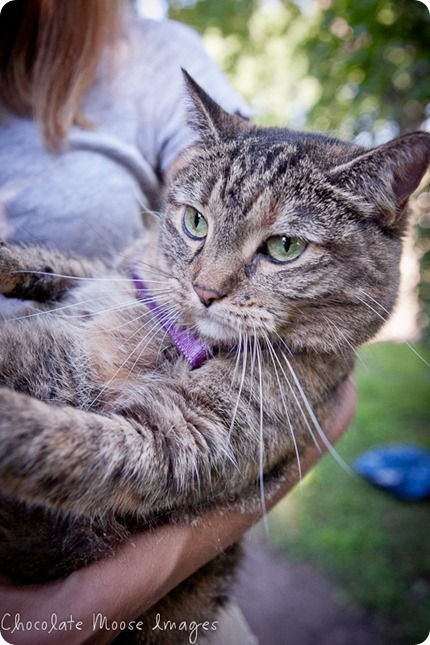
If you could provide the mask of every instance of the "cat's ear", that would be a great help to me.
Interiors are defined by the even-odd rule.
[[[195,81],[183,68],[182,72],[186,86],[188,96],[190,100],[188,107],[188,121],[191,127],[200,135],[200,139],[204,141],[214,142],[233,134],[243,127],[249,127],[248,121],[236,115],[232,115],[223,110]]]
[[[330,174],[331,179],[337,186],[349,189],[370,203],[376,205],[378,211],[377,216],[380,222],[384,227],[402,229],[404,222],[407,202],[410,196],[419,185],[430,163],[430,133],[416,132],[405,135],[362,154],[358,156],[354,160],[333,169]]]

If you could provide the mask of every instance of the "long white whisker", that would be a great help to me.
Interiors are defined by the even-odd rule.
[[[241,329],[240,331],[239,329],[239,340],[236,351],[236,361],[231,381],[231,385],[230,390],[233,386],[233,384],[236,378],[237,373],[241,355],[243,338]]]
[[[91,276],[78,276],[56,273],[43,271],[29,270],[18,270],[10,272],[13,274],[27,274],[42,275],[79,281],[89,282],[93,281],[102,282],[124,282],[132,285],[136,281],[132,278],[115,278]],[[166,284],[165,280],[149,280],[145,279],[145,283],[153,283]]]
[[[254,380],[254,373],[256,361],[256,339],[254,335],[253,340],[253,349],[251,357],[251,374],[250,387],[249,398],[249,402],[251,402],[253,388]]]
[[[276,353],[275,354],[275,358],[277,361],[286,382],[302,416],[305,422],[307,428],[313,440],[315,445],[321,454],[322,451],[321,448],[316,438],[311,425],[307,417],[300,401],[293,387],[291,382],[286,373]],[[289,349],[279,334],[277,335],[289,352]],[[285,358],[285,355],[280,348],[281,353]]]
[[[344,460],[340,457],[339,453],[335,450],[330,442],[327,438],[316,417],[310,405],[307,397],[290,362],[284,352],[280,350],[287,366],[299,391],[305,406],[316,430],[323,443],[329,452],[344,470],[352,475],[355,473]]]
[[[52,315],[88,304],[92,304],[112,297],[112,293],[107,293],[107,294],[93,298],[70,303],[62,306],[55,306],[49,309],[35,311],[31,313],[13,317],[8,319],[10,321],[17,321],[40,316],[52,316]],[[140,300],[132,298],[125,303],[124,302],[91,312],[97,314],[113,311],[119,309],[137,306],[142,302],[146,302],[149,300],[149,296]],[[89,313],[76,314],[69,315],[67,319],[73,319],[86,318]],[[150,290],[155,291],[162,295],[171,293],[169,289],[164,288],[157,290]],[[129,290],[121,290],[115,292],[115,296],[131,294]]]
[[[352,344],[349,340],[344,332],[331,320],[327,317],[323,316],[327,324],[328,329],[330,330],[334,339],[337,344],[342,355],[346,359],[342,346],[340,342],[332,328],[334,328],[339,335],[352,351],[356,356],[366,370],[368,369],[360,354],[357,350]]]
[[[415,349],[411,343],[404,338],[403,337],[403,341],[411,350],[426,366],[430,367],[430,363],[428,363],[424,357],[420,355],[420,353]],[[386,309],[375,299],[367,293],[362,289],[359,290],[363,293],[366,297],[370,299],[386,313],[390,316],[390,312]],[[386,319],[381,316],[378,312],[367,303],[361,299],[357,296],[360,301],[371,309],[375,313],[381,318],[385,321]]]
[[[131,299],[125,302],[119,303],[103,309],[98,309],[91,313],[97,314],[98,315],[104,313],[109,313],[117,311],[122,311],[139,307],[144,303],[151,302],[151,299],[147,298],[148,299]],[[73,319],[86,318],[88,314],[85,313],[81,314],[71,314],[67,319]],[[169,293],[167,293],[164,298],[164,300],[168,299]],[[157,303],[162,299],[157,295]]]
[[[174,326],[180,317],[180,313],[178,312],[175,313],[175,307],[173,306],[168,310],[171,312],[175,315],[170,318],[165,325],[163,322],[165,329],[165,331],[159,343],[159,346],[157,354],[157,363],[160,356],[166,336],[170,333],[167,327],[167,324]]]
[[[164,311],[159,319],[155,319],[155,323],[151,329],[150,329],[145,338],[148,338],[146,344],[140,348],[141,342],[139,342],[138,346],[140,350],[132,365],[130,367],[128,371],[128,375],[124,381],[125,384],[133,371],[135,366],[139,360],[146,348],[154,337],[159,332],[160,328],[164,326],[165,323],[175,323],[177,318],[173,319],[170,316],[170,312],[175,310],[172,306],[169,311]],[[153,332],[149,338],[147,336]],[[164,334],[163,339],[165,338],[166,334]]]
[[[58,312],[76,307],[90,303],[92,303],[112,297],[111,294],[105,294],[105,295],[94,298],[89,299],[72,303],[59,307],[54,307],[47,310],[39,310],[32,313],[14,317],[8,319],[11,321],[16,321],[37,316],[52,315]],[[128,289],[120,292],[122,294],[120,295],[129,293]]]
[[[145,274],[148,270],[149,271],[158,275],[160,274],[165,277],[171,279],[176,279],[174,275],[170,274],[163,270],[158,266],[153,266],[146,262],[145,262],[141,259],[140,258],[138,263],[140,267],[141,266],[145,267]],[[146,275],[145,277],[145,282],[147,282]]]
[[[264,492],[264,438],[263,434],[264,428],[263,403],[262,361],[261,350],[256,333],[255,321],[254,324],[254,337],[257,343],[257,362],[259,378],[259,398],[260,404],[259,427],[259,451],[260,495],[263,517],[266,534],[268,534],[269,530],[267,515],[267,510]]]
[[[140,314],[139,316],[131,318],[127,320],[121,324],[114,327],[106,328],[101,329],[99,333],[111,333],[119,330],[128,325],[135,323],[145,317],[151,316],[151,311],[146,309],[143,314]],[[133,336],[141,331],[141,328],[133,334],[128,340],[130,340]]]
[[[366,306],[373,312],[384,322],[388,321],[388,317],[385,317],[373,307],[368,303],[361,298],[356,294],[356,296],[355,296],[360,302]]]
[[[170,313],[175,311],[175,307],[173,305],[166,310],[162,310],[162,313],[157,315],[162,316],[162,318],[151,318],[142,326],[133,333],[128,339],[129,341],[137,335],[140,334],[145,327],[152,322],[156,323],[152,326],[150,330],[139,342],[139,344],[146,339],[151,332],[157,325],[161,327],[163,324],[164,320]],[[152,313],[150,310],[145,313],[150,314]],[[157,309],[161,310],[161,304]],[[131,354],[128,356],[131,357]]]
[[[163,325],[158,320],[151,317],[146,323],[135,332],[131,335],[129,340],[133,338],[136,334],[141,332],[146,326],[152,322],[154,323],[150,330],[144,336],[137,344],[124,360],[111,377],[104,385],[96,396],[91,403],[90,408],[97,402],[113,381],[127,362],[128,362],[135,352],[139,351],[142,345],[154,329],[158,329]],[[130,370],[129,370],[127,378],[130,374]]]
[[[245,334],[244,345],[244,349],[242,359],[242,369],[238,392],[238,394],[233,412],[232,417],[227,437],[226,446],[228,451],[235,422],[238,408],[244,384],[247,364],[248,346],[248,336],[249,335]],[[242,336],[240,336],[240,343],[242,340]],[[240,355],[240,350],[238,350],[238,355]],[[235,464],[237,468],[236,460]]]
[[[268,348],[271,359],[278,384],[280,394],[284,410],[286,415],[287,424],[292,439],[297,462],[298,468],[299,480],[302,481],[302,474],[300,456],[297,443],[292,425],[287,403],[284,395],[283,390],[279,376],[278,370],[275,361],[276,353],[272,344],[266,333],[264,333],[265,342]]]

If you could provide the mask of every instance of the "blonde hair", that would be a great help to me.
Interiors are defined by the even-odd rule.
[[[105,46],[114,41],[118,33],[119,13],[117,0],[14,0],[5,4],[0,17],[0,100],[7,109],[20,116],[31,116],[39,123],[45,145],[51,149],[58,149],[73,123],[87,124],[80,110],[81,100],[93,81],[98,62]]]

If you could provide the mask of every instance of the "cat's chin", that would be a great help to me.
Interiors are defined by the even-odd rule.
[[[211,344],[224,344],[235,343],[238,341],[239,335],[238,331],[234,329],[226,323],[217,321],[212,319],[198,319],[196,322],[199,336],[205,341]]]

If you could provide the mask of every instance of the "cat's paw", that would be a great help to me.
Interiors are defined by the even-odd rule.
[[[23,267],[20,257],[19,250],[15,247],[0,240],[0,294],[9,295],[13,293],[21,282],[23,275],[22,271]]]

